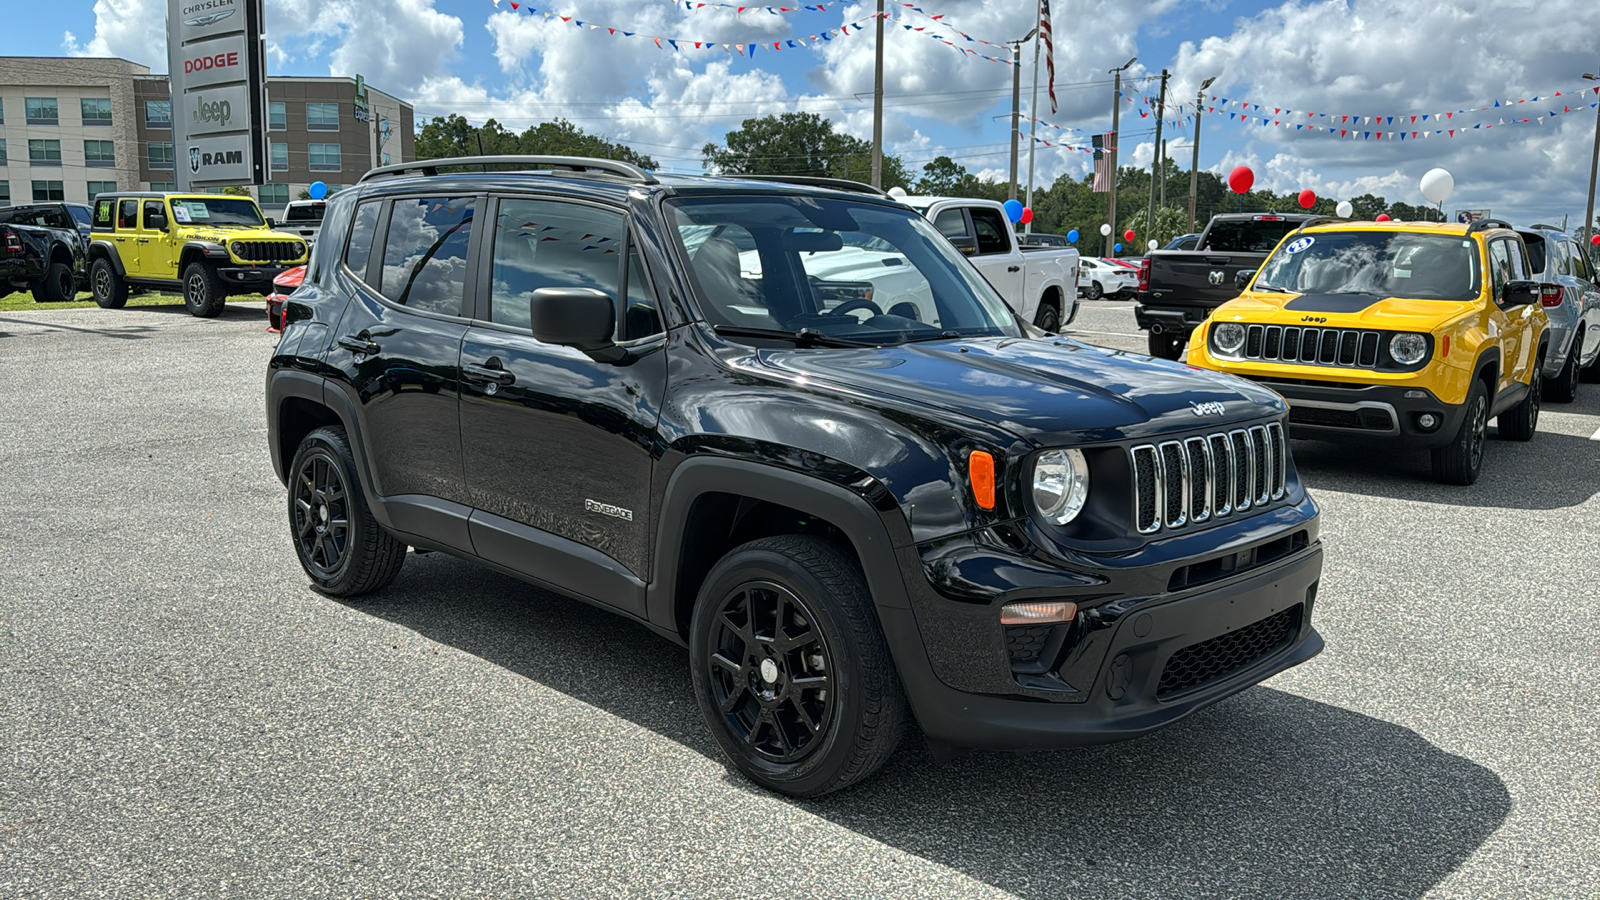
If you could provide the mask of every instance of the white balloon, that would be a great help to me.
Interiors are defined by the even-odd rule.
[[[1449,198],[1453,192],[1454,184],[1452,175],[1443,168],[1433,168],[1423,175],[1419,185],[1423,195],[1429,202],[1437,204],[1442,203]]]
[[[898,199],[902,199],[907,196],[907,192],[903,188],[896,186],[891,188],[886,192],[892,197]]]
[[[1111,226],[1107,223],[1103,223],[1099,229],[1102,236],[1109,236],[1111,233]]]
[[[1349,218],[1353,216],[1353,204],[1349,201],[1340,201],[1336,208],[1336,213],[1338,217],[1345,218]]]
[[[1158,246],[1158,241],[1152,239],[1147,242],[1148,249],[1152,250],[1156,250]]]

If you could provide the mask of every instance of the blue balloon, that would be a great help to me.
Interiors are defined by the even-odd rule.
[[[1020,221],[1024,208],[1023,203],[1015,199],[1009,199],[1002,205],[1009,219],[1012,223],[1016,223]]]
[[[316,181],[311,184],[308,191],[310,198],[316,200],[322,200],[328,195],[328,187],[323,181]]]
[[[1079,232],[1075,229],[1068,231],[1067,238],[1069,242],[1075,244],[1079,238]]]
[[[1119,242],[1114,245],[1114,252],[1120,253],[1123,249],[1123,245]]]

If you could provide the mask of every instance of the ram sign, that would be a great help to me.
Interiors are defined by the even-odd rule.
[[[167,0],[167,32],[178,189],[264,183],[267,165],[265,68],[262,0]]]

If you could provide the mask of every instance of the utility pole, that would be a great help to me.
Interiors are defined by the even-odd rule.
[[[1037,32],[1037,27],[1023,38],[1010,42],[1012,49],[1011,57],[1013,64],[1013,104],[1011,122],[1010,151],[1010,181],[1008,199],[1016,199],[1018,192],[1018,144],[1020,133],[1020,48],[1021,44],[1033,38]]]
[[[1596,176],[1600,169],[1600,107],[1597,107],[1597,120],[1593,154],[1591,164],[1591,170],[1586,215],[1583,227],[1584,238],[1587,243],[1595,232],[1594,220],[1595,212]],[[1587,73],[1583,76],[1586,80],[1600,81],[1600,75]],[[1594,258],[1594,248],[1592,244],[1585,248]]]
[[[1198,177],[1199,147],[1201,130],[1201,119],[1203,111],[1204,92],[1215,81],[1215,77],[1204,80],[1197,91],[1195,118],[1195,132],[1194,136],[1188,211],[1188,231],[1192,234],[1196,229],[1196,212]]]
[[[1030,115],[1030,139],[1028,169],[1028,181],[1025,206],[1031,208],[1033,203],[1035,172],[1035,159],[1037,143],[1037,102],[1040,52],[1041,42],[1034,41],[1035,51],[1033,65],[1032,90],[1029,109]],[[1042,3],[1036,6],[1035,28],[1032,33],[1036,34],[1042,22]],[[1024,225],[1024,234],[1031,234],[1031,221]]]
[[[1169,76],[1168,69],[1163,69],[1161,75],[1161,85],[1159,94],[1152,171],[1152,183],[1149,195],[1148,212],[1145,227],[1146,232],[1144,236],[1147,240],[1153,235],[1157,200],[1156,182],[1162,179],[1162,135],[1166,93]]]
[[[872,153],[871,160],[871,185],[876,188],[882,188],[883,137],[884,29],[884,0],[878,0],[877,6],[875,53],[875,68]]]
[[[1113,247],[1117,238],[1117,209],[1116,205],[1118,172],[1118,156],[1117,149],[1119,141],[1120,122],[1121,84],[1122,73],[1136,62],[1136,57],[1131,59],[1123,66],[1109,71],[1114,77],[1113,114],[1112,136],[1109,161],[1110,173],[1107,222],[1111,227],[1111,234],[1106,236],[1105,256],[1114,256]]]
[[[1162,178],[1159,188],[1159,207],[1164,210],[1166,206],[1166,195],[1165,162],[1168,157],[1167,150],[1167,142],[1163,141],[1160,148]]]

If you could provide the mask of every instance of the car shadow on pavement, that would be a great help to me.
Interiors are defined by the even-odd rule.
[[[1498,439],[1492,426],[1478,483],[1470,486],[1443,485],[1432,480],[1429,451],[1402,450],[1365,444],[1294,440],[1291,451],[1301,476],[1314,495],[1320,489],[1404,500],[1472,507],[1551,510],[1578,506],[1600,493],[1600,442],[1572,435],[1540,431],[1528,443]]]
[[[845,828],[1020,896],[1414,897],[1423,895],[1471,856],[1510,814],[1510,793],[1493,771],[1444,751],[1407,728],[1270,688],[1257,687],[1143,739],[1091,748],[1027,754],[973,753],[942,765],[934,762],[914,730],[881,773],[854,788],[819,800],[786,802]],[[349,606],[466,652],[722,761],[693,700],[685,652],[643,627],[443,555],[412,557],[397,584],[371,600]],[[726,783],[754,795],[771,797],[730,768]]]
[[[260,319],[265,327],[267,317],[262,307],[258,305],[244,305],[248,303],[259,303],[264,301],[243,301],[238,303],[232,302],[225,303],[215,319],[226,321],[233,320]],[[130,307],[126,310],[132,312],[172,315],[192,316],[185,304],[180,301],[170,304]]]

